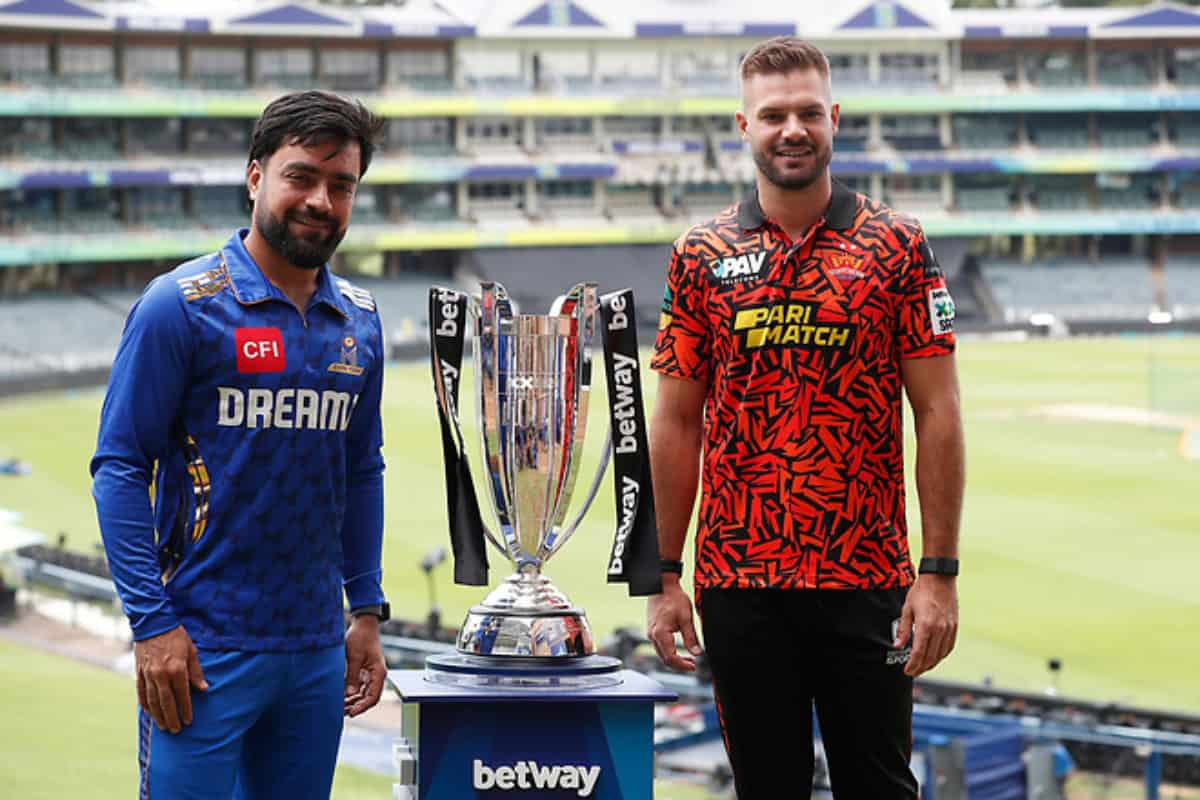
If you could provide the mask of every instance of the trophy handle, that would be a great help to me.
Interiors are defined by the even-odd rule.
[[[467,465],[469,473],[473,474],[470,469],[470,464],[455,401],[446,387],[444,378],[439,368],[434,370],[435,375],[434,386],[436,399],[445,416],[450,422],[461,458]],[[487,539],[498,549],[505,553],[505,549],[500,543],[495,534],[486,523],[481,520],[483,533]],[[478,304],[474,297],[467,295],[467,308],[468,316],[478,316]]]

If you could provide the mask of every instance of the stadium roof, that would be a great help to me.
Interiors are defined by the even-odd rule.
[[[390,37],[564,39],[715,37],[761,38],[772,35],[793,34],[817,40],[1004,38],[1151,38],[1200,36],[1200,11],[1167,2],[1147,7],[1000,9],[951,10],[949,0],[852,0],[830,14],[828,4],[814,0],[782,5],[775,0],[585,0],[409,0],[401,5],[355,8],[294,0],[271,0],[249,3],[244,0],[211,0],[199,8],[180,0],[123,0],[106,4],[85,0],[0,0],[0,27],[94,30],[131,30],[293,36]]]

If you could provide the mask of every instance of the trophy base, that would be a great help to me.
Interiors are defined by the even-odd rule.
[[[586,615],[582,610],[573,608],[551,610],[542,612],[525,612],[482,605],[470,609],[459,633],[457,647],[458,653],[507,659],[551,662],[594,655],[595,649]]]
[[[589,656],[595,654],[595,646],[585,612],[572,606],[566,597],[547,577],[532,569],[525,569],[511,575],[485,598],[484,602],[469,611],[458,636],[457,649],[459,653],[513,659],[548,659],[552,661]]]
[[[483,656],[460,653],[445,653],[427,657],[424,681],[466,688],[526,689],[539,692],[556,690],[571,691],[617,686],[623,682],[621,660],[611,657],[594,655],[568,660],[557,658],[528,658],[517,660],[506,657]]]

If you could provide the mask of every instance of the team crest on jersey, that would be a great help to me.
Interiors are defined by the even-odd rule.
[[[827,262],[833,275],[845,284],[865,277],[865,273],[861,270],[862,258],[845,252],[838,252],[828,257]]]
[[[364,369],[357,364],[357,350],[355,337],[347,335],[342,340],[339,360],[329,365],[328,371],[355,376],[361,375]]]
[[[714,279],[722,285],[728,285],[747,282],[763,277],[767,251],[759,251],[735,256],[731,256],[715,259],[708,265]]]
[[[955,304],[948,290],[944,287],[930,289],[928,296],[930,318],[933,335],[937,336],[952,332],[955,315]]]

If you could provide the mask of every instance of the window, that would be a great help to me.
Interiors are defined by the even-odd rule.
[[[178,82],[181,76],[180,53],[178,48],[166,46],[132,46],[125,50],[124,59],[125,81],[155,85],[172,85]]]
[[[189,152],[200,155],[221,154],[237,154],[243,158],[249,147],[249,122],[243,120],[195,118],[187,121],[187,148]]]
[[[52,128],[50,119],[27,117],[0,117],[0,157],[53,158],[56,154],[52,140]]]
[[[660,69],[659,53],[651,47],[644,48],[622,47],[609,48],[601,47],[595,53],[595,64],[596,74],[599,82],[616,84],[627,83],[640,84],[657,83]]]
[[[880,80],[884,83],[904,85],[925,86],[937,84],[939,79],[939,56],[934,53],[883,53],[880,57]]]
[[[60,50],[60,75],[70,85],[86,87],[108,86],[115,85],[115,55],[111,46],[99,45],[64,45]]]
[[[284,88],[310,88],[313,77],[313,51],[306,48],[257,49],[253,54],[255,61],[255,73],[257,81],[277,85]]]
[[[180,152],[182,124],[180,118],[149,118],[127,121],[126,128],[128,147],[131,156],[140,153],[168,154]]]
[[[990,50],[976,51],[963,49],[962,58],[962,71],[968,80],[979,80],[987,78],[998,78],[1010,84],[1015,84],[1017,79],[1017,58],[1015,50]]]
[[[49,47],[45,43],[0,43],[0,82],[18,82],[29,79],[36,80],[45,80],[50,72]]]
[[[835,86],[840,85],[854,85],[866,83],[869,76],[868,55],[864,53],[829,53],[828,58],[831,70],[831,79]]]
[[[444,50],[396,50],[387,52],[385,68],[388,83],[432,91],[445,91],[451,89],[450,62],[448,52]]]
[[[446,118],[399,118],[388,121],[387,142],[389,146],[402,150],[411,150],[419,152],[448,154],[454,150],[453,129],[451,120]]]
[[[379,56],[374,50],[321,50],[320,55],[321,72],[324,83],[333,88],[343,90],[372,90],[379,87]]]
[[[539,134],[547,138],[574,138],[591,136],[593,129],[593,119],[586,117],[548,117],[538,119],[536,123]]]
[[[205,88],[238,88],[245,85],[246,65],[246,51],[236,48],[196,47],[189,50],[190,64],[190,75],[193,81]]]
[[[548,199],[563,200],[578,200],[583,199],[590,200],[593,196],[593,182],[586,180],[578,180],[576,181],[555,181],[539,182],[538,187],[540,194]]]
[[[654,138],[658,136],[661,126],[661,118],[656,116],[638,117],[614,116],[603,118],[603,129],[605,134],[609,136],[627,136],[647,138]]]

